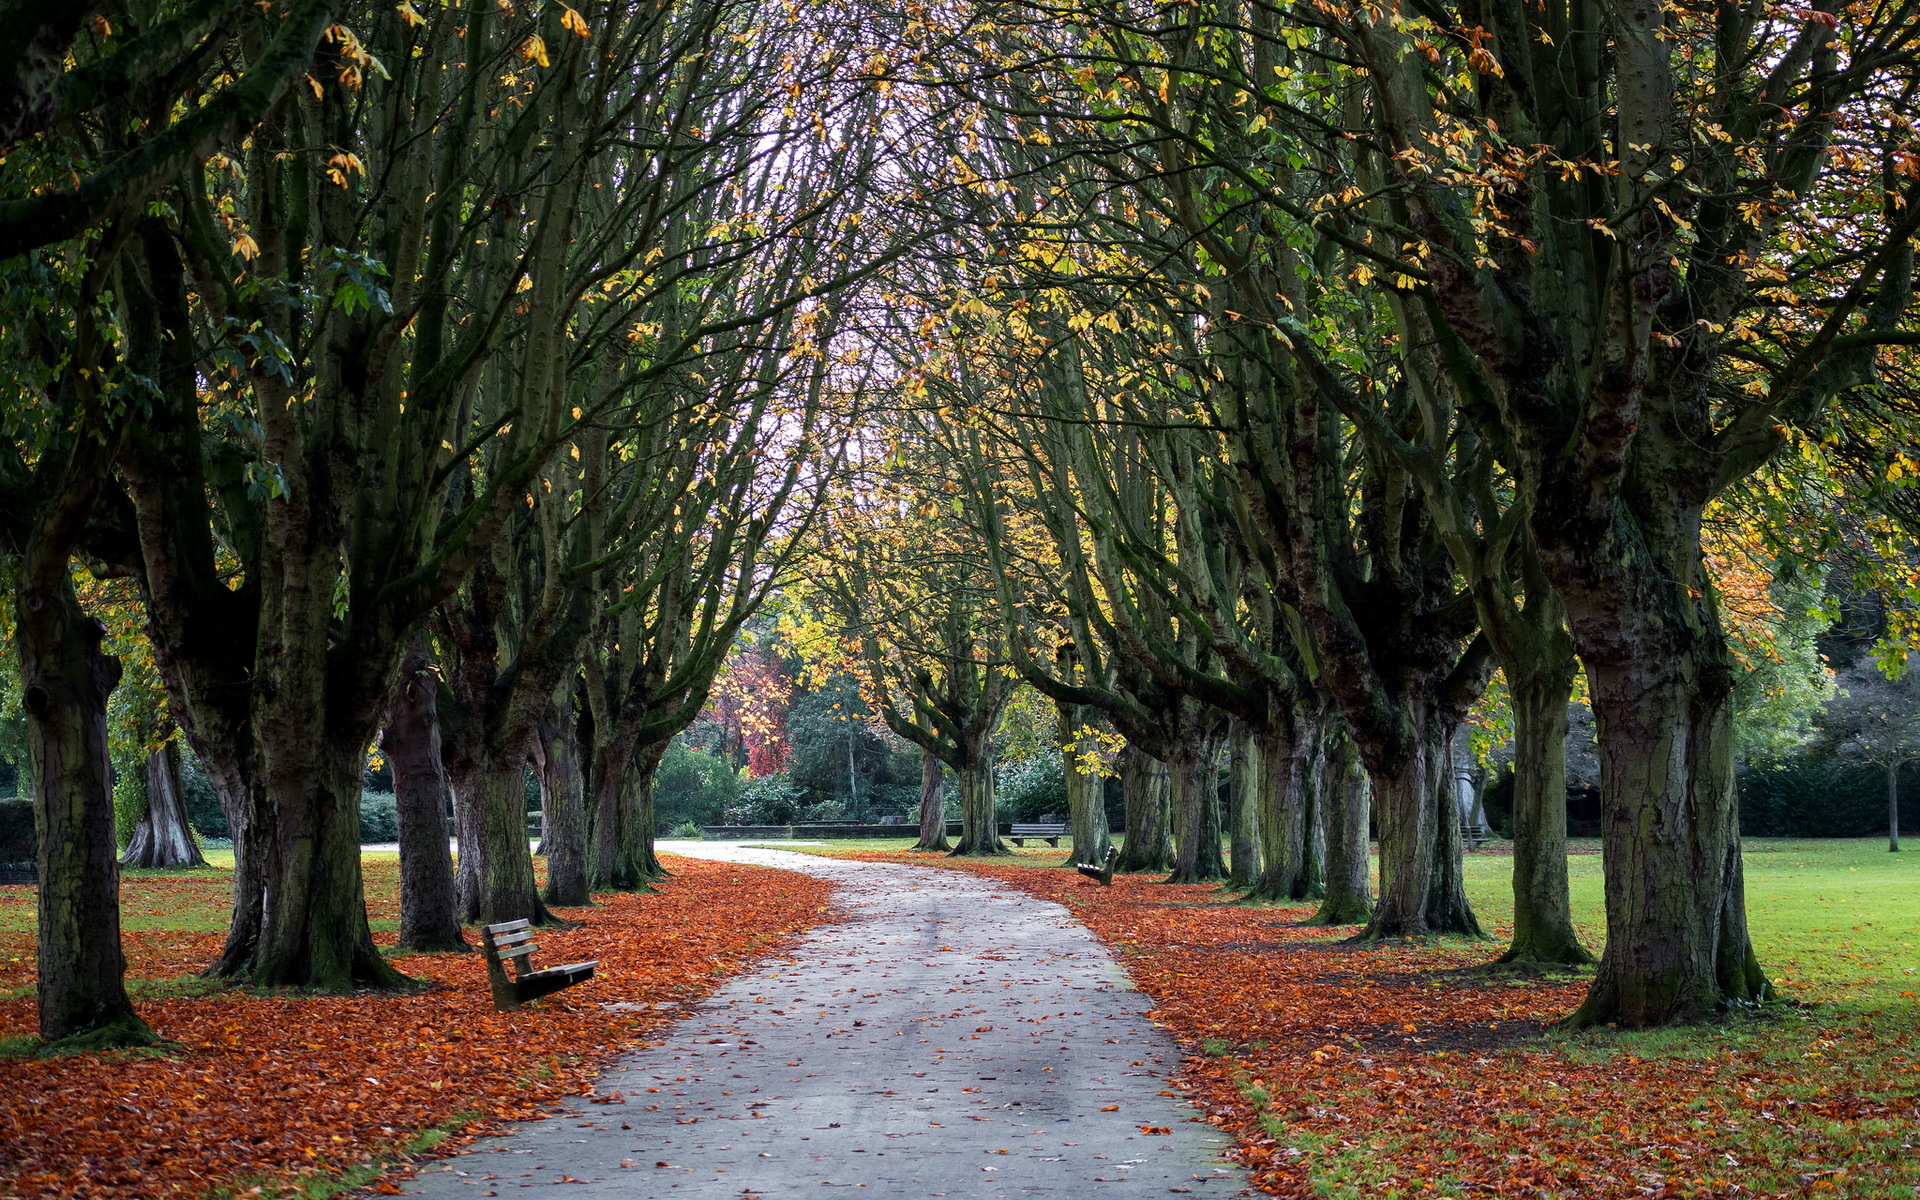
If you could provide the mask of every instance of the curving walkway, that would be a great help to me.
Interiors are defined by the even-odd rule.
[[[1172,1095],[1160,1077],[1177,1063],[1177,1048],[1145,1015],[1147,1004],[1106,950],[1060,906],[967,872],[893,864],[852,862],[728,843],[662,843],[671,854],[781,867],[831,879],[842,919],[814,930],[783,956],[725,984],[667,1032],[664,1044],[627,1055],[600,1079],[599,1095],[619,1092],[625,1103],[594,1104],[581,1097],[557,1115],[433,1164],[405,1186],[409,1194],[433,1197],[636,1197],[705,1199],[826,1195],[839,1188],[865,1196],[981,1198],[1191,1193],[1222,1198],[1244,1193],[1244,1175],[1216,1157],[1226,1140]]]

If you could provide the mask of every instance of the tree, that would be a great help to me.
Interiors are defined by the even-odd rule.
[[[123,228],[6,264],[4,279],[18,304],[14,319],[0,327],[8,365],[0,412],[10,433],[0,460],[0,533],[10,559],[11,635],[32,780],[39,875],[36,989],[40,1037],[50,1042],[99,1047],[149,1044],[156,1035],[135,1012],[124,988],[108,725],[108,700],[121,675],[120,662],[104,649],[105,625],[84,610],[74,588],[73,560],[100,505],[113,455],[141,397],[127,360],[145,347],[122,348],[118,316],[108,293],[126,278],[119,270]]]
[[[1889,814],[1889,851],[1900,851],[1898,775],[1906,764],[1920,760],[1920,671],[1916,671],[1916,656],[1909,655],[1897,673],[1884,674],[1874,665],[1863,663],[1840,675],[1840,693],[1828,706],[1821,723],[1838,742],[1839,755],[1882,768],[1886,776]]]
[[[423,636],[414,641],[401,665],[401,679],[381,734],[381,746],[393,771],[401,871],[399,947],[416,952],[464,952],[469,948],[461,932],[445,812],[447,789],[443,770],[437,706],[438,678]]]
[[[825,567],[813,595],[842,647],[836,656],[860,680],[863,697],[894,733],[954,770],[960,794],[962,832],[952,855],[1006,854],[997,832],[993,736],[1017,684],[1002,644],[1003,628],[993,611],[999,593],[966,525],[950,506],[912,495],[901,480],[925,462],[924,447],[898,447],[892,455],[891,478],[876,472],[868,490],[834,505],[822,527],[818,551]]]

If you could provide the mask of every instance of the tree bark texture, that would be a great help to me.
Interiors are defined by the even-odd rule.
[[[1318,758],[1317,790],[1322,797],[1321,813],[1326,851],[1325,896],[1311,923],[1329,925],[1361,924],[1370,920],[1374,906],[1370,874],[1370,785],[1354,745],[1344,737],[1326,746]]]
[[[525,760],[483,763],[462,757],[449,764],[448,773],[453,792],[459,850],[456,889],[462,919],[490,924],[524,919],[539,925],[553,920],[539,896],[527,828],[525,796],[526,770]]]
[[[1440,934],[1483,935],[1465,897],[1461,859],[1462,843],[1451,759],[1451,730],[1422,710],[1415,718],[1420,735],[1391,766],[1371,772],[1378,809],[1381,894],[1361,939]]]
[[[993,773],[990,748],[980,746],[968,756],[967,764],[957,769],[962,813],[962,829],[959,841],[951,852],[951,856],[975,856],[1002,855],[1009,852],[998,836]]]
[[[1733,768],[1731,687],[1691,678],[1687,661],[1653,656],[1632,664],[1588,663],[1601,755],[1602,831],[1606,865],[1608,936],[1595,981],[1571,1024],[1611,1023],[1636,1028],[1703,1019],[1732,1007],[1757,1004],[1773,994],[1751,946],[1747,925]]]
[[[1117,870],[1130,873],[1169,871],[1174,865],[1168,770],[1165,764],[1130,744],[1121,751],[1119,767],[1127,822]]]
[[[1081,863],[1104,864],[1112,844],[1104,800],[1103,777],[1086,767],[1084,760],[1093,747],[1086,745],[1080,731],[1089,724],[1090,710],[1080,705],[1059,702],[1056,706],[1072,848],[1064,867]]]
[[[549,906],[579,907],[592,903],[588,883],[587,814],[578,725],[572,699],[572,681],[563,687],[553,718],[541,726],[542,761],[540,774],[544,831],[541,847],[548,860],[548,881],[542,897]]]
[[[1512,943],[1498,961],[1550,965],[1576,965],[1594,962],[1593,955],[1582,946],[1572,923],[1567,862],[1565,758],[1572,665],[1570,660],[1564,670],[1531,672],[1509,680],[1515,731],[1515,770],[1513,808],[1513,855],[1514,933]]]
[[[595,748],[588,774],[588,885],[591,892],[640,890],[646,886],[647,878],[638,872],[632,856],[623,848],[631,846],[625,823],[629,814],[621,799],[633,758],[634,734],[623,731]]]
[[[635,755],[622,791],[622,803],[627,813],[622,822],[624,837],[621,850],[623,869],[641,881],[640,890],[650,891],[652,883],[669,875],[656,854],[657,819],[654,798],[654,788],[659,766],[669,743],[664,741],[642,747]]]
[[[1229,801],[1228,816],[1230,852],[1228,882],[1229,890],[1244,891],[1253,888],[1261,873],[1259,847],[1260,821],[1264,791],[1260,750],[1255,731],[1236,718],[1231,724],[1229,735]]]
[[[121,951],[116,852],[107,730],[107,699],[120,679],[120,663],[102,651],[103,627],[83,612],[73,591],[66,549],[36,542],[29,545],[16,581],[15,627],[33,792],[38,866],[36,988],[39,1033],[44,1040],[93,1047],[151,1044],[155,1034],[135,1012],[124,987],[125,961]]]
[[[1295,903],[1311,897],[1317,882],[1308,868],[1315,839],[1309,834],[1309,795],[1314,789],[1313,746],[1294,720],[1273,721],[1253,738],[1252,754],[1257,762],[1256,783],[1261,810],[1259,831],[1263,846],[1262,870],[1245,898],[1250,903]]]
[[[398,824],[401,914],[398,947],[413,952],[467,951],[458,916],[446,813],[447,792],[437,712],[437,682],[423,639],[416,641],[402,665],[402,678],[382,736],[382,746],[393,773]]]
[[[1226,866],[1222,853],[1221,815],[1216,786],[1217,775],[1215,745],[1212,739],[1203,739],[1196,752],[1182,755],[1168,764],[1172,792],[1171,801],[1179,815],[1174,869],[1166,882],[1176,884],[1216,882],[1227,878]]]
[[[180,753],[176,739],[170,739],[147,755],[144,767],[147,783],[147,805],[120,860],[120,865],[141,868],[203,867],[207,865],[193,834],[185,811],[181,780]]]
[[[918,809],[918,840],[913,848],[918,851],[945,852],[951,849],[947,840],[943,780],[943,764],[929,749],[921,748],[921,772]]]

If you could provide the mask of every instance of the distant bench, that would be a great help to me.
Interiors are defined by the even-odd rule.
[[[1069,826],[1065,823],[1015,823],[1011,825],[1010,839],[1018,846],[1024,847],[1024,843],[1027,838],[1043,840],[1050,846],[1057,848],[1060,837],[1068,835]]]
[[[486,961],[496,1011],[508,1011],[532,1000],[577,984],[593,977],[598,960],[576,963],[536,970],[532,968],[530,954],[538,946],[531,941],[531,927],[527,919],[483,926],[482,948]],[[514,972],[510,979],[505,965],[508,959],[513,960]]]

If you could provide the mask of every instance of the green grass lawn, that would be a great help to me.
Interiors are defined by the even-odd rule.
[[[1909,1001],[1920,989],[1920,852],[1889,853],[1882,838],[1842,840],[1748,839],[1745,843],[1746,886],[1750,926],[1761,963],[1789,999],[1840,1002],[1872,1008]],[[1476,913],[1497,938],[1512,926],[1511,857],[1501,853],[1474,853],[1467,857],[1467,888]],[[1600,950],[1605,934],[1601,865],[1597,839],[1574,839],[1568,864],[1575,921],[1591,949]],[[775,840],[752,844],[825,855],[864,851],[898,852],[911,847],[911,839],[836,839],[813,847]],[[1068,850],[1030,844],[1005,862],[1036,867],[1054,867],[1068,858]]]

